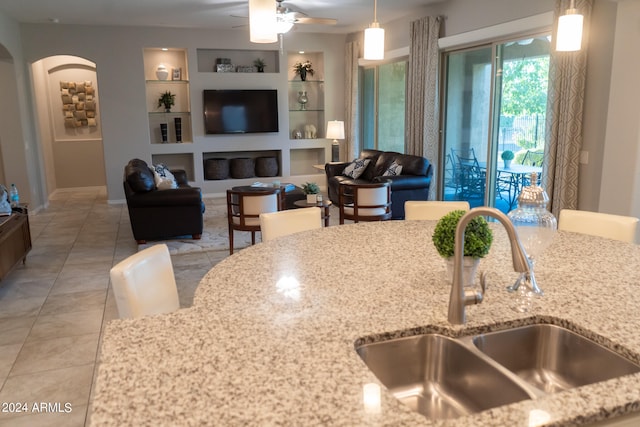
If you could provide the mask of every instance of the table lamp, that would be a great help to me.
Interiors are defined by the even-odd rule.
[[[345,139],[344,122],[335,120],[327,122],[327,126],[326,139],[333,139],[332,146],[332,162],[339,162],[339,154],[340,148],[339,144],[338,139]]]

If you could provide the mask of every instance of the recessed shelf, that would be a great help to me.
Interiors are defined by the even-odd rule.
[[[205,73],[216,73],[217,61],[222,58],[229,59],[234,70],[239,66],[252,67],[254,60],[259,58],[264,60],[265,64],[264,73],[231,72],[218,73],[227,75],[231,74],[242,75],[251,75],[269,73],[279,73],[279,50],[252,50],[230,49],[200,49],[196,49],[197,55],[198,72]]]

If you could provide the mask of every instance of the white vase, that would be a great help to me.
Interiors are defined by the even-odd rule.
[[[167,80],[169,72],[168,71],[166,67],[162,64],[161,64],[157,67],[156,71],[156,75],[159,80]]]
[[[463,259],[463,285],[471,287],[475,285],[475,281],[477,270],[480,260],[480,258],[465,256]],[[454,257],[445,258],[447,270],[447,277],[450,283],[454,282],[453,281],[454,265]]]
[[[310,204],[316,204],[317,202],[317,195],[315,194],[307,194],[307,203]]]

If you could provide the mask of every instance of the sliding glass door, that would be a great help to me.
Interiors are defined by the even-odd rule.
[[[531,172],[541,173],[544,144],[544,133],[548,75],[549,45],[548,36],[536,37],[486,45],[445,53],[443,119],[443,172],[440,176],[441,199],[446,200],[467,200],[472,207],[482,205],[495,206],[506,213],[517,206],[517,197],[523,185],[528,184]],[[508,166],[502,158],[505,151],[513,153],[513,158]],[[507,152],[503,158],[511,157]]]

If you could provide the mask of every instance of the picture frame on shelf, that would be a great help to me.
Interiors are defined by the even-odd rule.
[[[180,68],[173,68],[172,71],[172,80],[182,80],[182,69]]]

